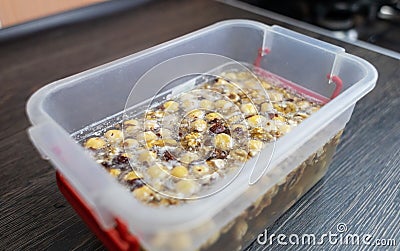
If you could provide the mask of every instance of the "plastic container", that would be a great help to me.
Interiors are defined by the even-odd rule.
[[[149,250],[182,250],[205,249],[215,250],[245,247],[261,232],[292,205],[324,175],[330,163],[341,133],[351,116],[355,103],[374,88],[377,78],[377,72],[373,66],[361,58],[345,53],[344,49],[294,32],[277,26],[268,26],[257,22],[245,20],[232,20],[218,23],[200,30],[149,49],[50,84],[37,91],[28,101],[27,112],[32,125],[29,131],[31,139],[43,157],[49,160],[57,170],[60,189],[82,217],[108,248],[123,250],[135,250],[140,246]],[[248,185],[249,173],[244,171],[224,190],[206,198],[170,208],[149,207],[137,201],[87,154],[82,147],[73,140],[70,135],[85,127],[124,110],[126,100],[133,85],[148,69],[165,60],[188,53],[215,53],[241,62],[254,63],[274,74],[325,97],[329,102],[313,115],[276,142],[276,148],[268,170],[256,184]],[[140,90],[138,102],[151,98],[153,89],[159,88],[162,83],[155,81],[153,87]],[[218,61],[204,65],[204,71],[218,67]],[[341,92],[333,86],[332,81],[341,86]],[[261,156],[256,165],[265,165]],[[335,97],[330,100],[333,92]]]

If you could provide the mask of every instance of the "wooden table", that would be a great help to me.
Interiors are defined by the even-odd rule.
[[[400,199],[399,195],[400,181],[400,122],[400,61],[396,59],[294,27],[284,23],[216,2],[204,1],[179,1],[169,0],[152,2],[137,8],[113,15],[45,31],[0,44],[0,239],[0,250],[104,250],[103,246],[89,230],[58,191],[55,181],[55,172],[48,162],[42,160],[28,139],[26,129],[30,126],[25,113],[25,104],[30,95],[44,85],[51,82],[130,54],[222,20],[234,18],[245,18],[258,20],[267,24],[278,24],[344,47],[348,52],[362,57],[374,64],[380,73],[376,88],[358,103],[345,131],[340,145],[326,177],[321,181],[269,229],[270,233],[298,234],[311,233],[320,235],[336,229],[337,223],[347,223],[348,233],[358,234],[368,233],[377,238],[396,238],[398,249],[400,245]],[[298,246],[282,246],[275,243],[272,248],[279,250],[290,248],[297,250]],[[255,243],[248,249],[257,250],[270,248]],[[332,250],[346,247],[326,244],[323,249]]]

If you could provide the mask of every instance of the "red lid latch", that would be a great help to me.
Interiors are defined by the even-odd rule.
[[[334,91],[331,96],[331,99],[333,99],[340,94],[341,91],[343,86],[343,83],[340,77],[328,74],[327,77],[329,79],[329,83],[333,82],[336,86]]]
[[[268,48],[262,49],[264,48],[260,48],[259,47],[257,56],[253,64],[254,66],[259,67],[260,67],[261,61],[263,56],[269,53],[270,51],[270,49]]]

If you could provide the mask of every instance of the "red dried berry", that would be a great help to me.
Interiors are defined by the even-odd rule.
[[[233,131],[238,134],[242,134],[244,132],[243,128],[239,127],[236,127]]]
[[[111,166],[111,164],[105,161],[104,160],[101,164],[102,166],[106,168],[110,168]]]
[[[224,151],[219,149],[215,149],[210,153],[209,154],[209,158],[208,156],[207,160],[216,159],[226,159],[229,153],[226,151]]]
[[[175,160],[175,158],[169,151],[165,151],[163,155],[163,159],[166,161]]]
[[[280,116],[276,113],[268,113],[269,118],[272,119],[275,117],[276,117]]]
[[[145,184],[142,179],[138,178],[134,179],[125,181],[128,185],[131,191],[132,191],[145,185]]]
[[[129,163],[129,158],[125,156],[121,155],[117,155],[119,156],[114,157],[112,161],[113,164],[118,165],[125,164]]]

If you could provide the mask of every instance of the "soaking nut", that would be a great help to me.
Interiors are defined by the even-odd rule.
[[[232,92],[227,95],[227,96],[230,100],[234,102],[238,102],[240,100],[240,96],[236,93]]]
[[[170,146],[176,146],[178,144],[177,141],[171,138],[164,138],[159,141],[161,141],[165,144],[163,145]]]
[[[204,115],[204,111],[202,110],[197,109],[192,111],[188,114],[188,118],[192,121],[198,119],[198,118],[202,118]]]
[[[225,100],[217,100],[216,102],[215,100],[214,106],[215,108],[220,109],[228,109],[232,104],[229,102]]]
[[[230,83],[226,80],[222,78],[218,78],[216,81],[216,85],[230,85]]]
[[[121,171],[120,169],[109,169],[109,173],[114,177],[116,177],[120,175]]]
[[[94,149],[96,150],[104,148],[106,146],[106,142],[102,139],[97,137],[93,137],[93,138],[88,139],[85,144],[85,147],[88,148]]]
[[[145,130],[157,131],[160,127],[160,126],[156,120],[145,120],[144,122],[144,126]]]
[[[266,117],[265,117],[261,115],[254,115],[247,119],[248,124],[252,127],[256,127],[261,126],[264,124],[265,124],[266,120],[267,120]]]
[[[261,109],[259,110],[263,113],[266,113],[274,111],[273,110],[273,105],[271,103],[267,102],[261,104]]]
[[[162,165],[157,164],[152,166],[147,169],[147,173],[150,177],[154,179],[158,179],[166,177],[167,174],[163,169]]]
[[[231,150],[230,155],[232,158],[241,162],[245,162],[247,159],[248,153],[244,150],[241,149],[237,149],[232,151]]]
[[[118,130],[110,130],[108,131],[104,134],[107,139],[111,142],[114,142],[121,141],[123,137],[123,135],[122,131]]]
[[[284,122],[287,120],[281,115],[277,114],[275,114],[275,117],[274,115],[273,120],[278,120]]]
[[[164,128],[160,128],[160,131],[159,132],[162,138],[166,138],[171,136],[172,132],[171,134],[171,130]]]
[[[152,200],[154,196],[154,192],[147,186],[143,186],[134,190],[133,193],[136,198],[142,201],[150,201]]]
[[[286,105],[285,109],[284,107],[284,112],[287,113],[292,113],[297,111],[297,109],[296,105],[292,102],[287,102]]]
[[[198,132],[202,132],[206,130],[207,128],[207,122],[201,119],[198,119],[191,123],[191,127],[193,131],[194,130]]]
[[[243,117],[240,115],[234,115],[230,117],[229,117],[227,121],[227,122],[232,124],[237,123],[243,120]]]
[[[201,185],[210,185],[216,178],[225,176],[226,166],[236,168],[239,162],[243,163],[260,152],[266,143],[280,137],[319,109],[321,105],[293,93],[289,90],[271,83],[266,80],[260,79],[261,84],[268,94],[270,101],[256,79],[248,72],[235,72],[221,73],[238,82],[233,83],[220,78],[200,86],[198,90],[207,89],[208,93],[201,96],[195,96],[189,92],[179,96],[179,103],[170,99],[160,106],[155,107],[143,114],[122,122],[124,132],[120,131],[121,123],[99,137],[93,137],[84,142],[84,147],[97,150],[105,148],[107,150],[92,152],[96,162],[102,164],[110,174],[127,186],[139,200],[149,204],[167,206],[177,204],[180,200],[163,197],[146,186],[140,174],[129,170],[129,160],[137,159],[138,164],[153,181],[152,187],[162,192],[173,184],[180,195],[191,196],[198,191]],[[248,227],[243,218],[239,218],[221,232],[230,231],[229,235],[234,239],[240,240],[244,238]],[[254,205],[257,210],[248,213],[254,216],[254,212],[258,214],[271,202],[271,197],[262,196]],[[317,164],[325,169],[324,155],[317,151],[304,164]],[[121,153],[121,145],[136,150],[129,153]],[[203,178],[200,183],[189,178]],[[221,113],[210,112],[217,107]],[[183,246],[188,242],[183,236]],[[223,100],[214,94],[223,95]],[[170,249],[175,244],[166,244]],[[168,178],[169,172],[175,179]],[[161,121],[165,122],[162,126],[166,128],[161,128]],[[235,110],[237,105],[240,111]],[[177,243],[176,248],[182,245]]]
[[[165,113],[165,112],[161,110],[157,110],[154,112],[154,116],[157,118],[161,118],[164,117]]]
[[[309,111],[310,113],[314,113],[318,111],[320,108],[321,107],[318,107],[314,106],[310,108]]]
[[[158,139],[157,135],[151,131],[147,131],[143,133],[144,140],[147,142],[148,142]]]
[[[135,171],[131,171],[129,172],[124,176],[124,180],[132,180],[140,178],[136,173]]]
[[[165,108],[166,112],[172,112],[170,113],[178,111],[179,107],[179,104],[177,102],[173,101],[168,101],[164,103],[163,106]]]
[[[169,242],[170,244],[170,250],[180,251],[189,250],[192,245],[193,245],[192,242],[190,235],[186,233],[177,233],[179,234],[175,234],[174,237],[173,241]]]
[[[220,119],[223,117],[217,113],[212,113],[214,112],[210,113],[205,116],[206,121],[208,122],[212,121],[216,119]]]
[[[205,100],[201,100],[199,105],[201,106],[199,107],[207,110],[209,110],[213,109],[213,102],[212,102],[209,100],[203,99]]]
[[[278,102],[283,100],[283,94],[276,91],[268,91],[267,94],[268,92],[269,99],[273,102]]]
[[[183,146],[189,150],[192,151],[196,149],[201,146],[203,135],[199,133],[195,132],[194,132],[186,135],[181,141]]]
[[[190,99],[184,99],[182,102],[182,109],[187,112],[188,111],[192,110],[194,108],[192,107],[197,107],[197,103],[195,102],[198,100]]]
[[[242,239],[246,233],[248,229],[248,224],[244,221],[246,220],[240,220],[235,224],[234,228],[233,233],[235,239],[239,241],[239,240],[243,240]]]
[[[139,146],[139,142],[137,140],[129,138],[130,139],[125,139],[123,145],[124,147],[131,148]]]
[[[265,81],[261,81],[261,83],[264,89],[268,89],[267,90],[272,88],[271,84],[269,84],[269,83]]]
[[[172,175],[178,178],[183,178],[187,176],[188,175],[188,171],[186,167],[182,166],[178,166],[174,167],[171,171],[171,175]]]
[[[249,143],[249,149],[250,151],[254,151],[259,152],[263,147],[263,142],[258,140],[250,140]]]
[[[204,165],[195,165],[197,166],[192,166],[191,169],[194,175],[195,174],[197,176],[203,176],[208,173],[209,173],[209,169],[208,166]]]
[[[150,151],[144,150],[146,151],[141,152],[138,157],[139,161],[144,162],[150,163],[154,161],[155,159],[156,161],[157,154],[151,151]]]
[[[207,163],[214,167],[218,169],[223,169],[225,166],[225,161],[222,159],[213,159],[208,161],[207,162]]]
[[[259,127],[258,127],[251,129],[250,133],[251,137],[251,138],[260,140],[267,141],[273,139],[273,136],[263,128]]]
[[[177,192],[187,196],[187,195],[191,195],[196,192],[196,191],[198,187],[197,183],[196,183],[192,180],[180,180],[176,183],[175,187]]]
[[[220,149],[225,150],[227,150],[231,148],[232,146],[232,139],[229,135],[224,133],[220,133],[215,136],[215,146]]]
[[[124,127],[124,131],[127,135],[132,136],[138,133],[140,130],[141,129],[140,126],[134,126],[131,125],[127,126],[125,129]]]
[[[157,139],[159,140],[155,140],[147,141],[146,144],[148,148],[152,148],[154,146],[162,147],[165,146],[165,140],[161,139]]]
[[[139,121],[135,119],[132,119],[128,120],[124,121],[123,125],[124,124],[126,126],[139,126]]]
[[[241,107],[241,111],[247,116],[255,115],[257,113],[257,109],[256,108],[253,104],[249,103],[245,103],[247,104],[242,104]]]
[[[277,126],[279,127],[277,129],[283,134],[284,134],[288,133],[291,129],[291,127],[287,124],[283,123]]]

